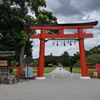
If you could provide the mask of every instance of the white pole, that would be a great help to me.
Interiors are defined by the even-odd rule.
[[[71,80],[73,78],[73,74],[71,72]]]
[[[54,74],[52,74],[52,79],[54,79]]]
[[[62,74],[62,80],[64,77],[63,72]]]

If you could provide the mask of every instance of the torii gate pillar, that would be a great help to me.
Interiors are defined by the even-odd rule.
[[[40,42],[40,46],[39,59],[39,63],[38,74],[37,72],[38,76],[35,78],[41,80],[42,79],[46,79],[44,76],[44,62],[45,48],[45,29],[41,29]]]
[[[79,28],[78,31],[79,44],[80,58],[81,72],[82,70],[81,74],[82,72],[82,77],[79,78],[81,79],[90,79],[90,77],[88,75],[88,69],[86,65],[86,57],[84,44],[84,40],[83,35],[82,28]]]

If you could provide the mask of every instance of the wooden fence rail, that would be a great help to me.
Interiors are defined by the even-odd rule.
[[[0,72],[2,74],[6,73],[9,74],[9,69],[13,69],[13,73],[15,73],[17,75],[18,78],[25,77],[25,72],[27,71],[25,70],[26,68],[25,66],[12,66],[7,68],[7,67],[0,67]],[[33,73],[36,73],[36,74],[38,73],[38,66],[33,67]],[[33,76],[33,77],[37,77],[37,75]],[[20,70],[20,69],[23,69],[23,70]],[[2,70],[3,69],[3,70]],[[6,70],[5,69],[6,69]],[[5,70],[5,71],[4,71]]]

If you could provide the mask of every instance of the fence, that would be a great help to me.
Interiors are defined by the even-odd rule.
[[[25,75],[26,69],[25,71],[26,67],[24,66],[16,66],[18,67],[14,66],[14,67],[10,67],[8,68],[4,67],[0,67],[0,75],[9,75],[9,69],[13,69],[13,72],[11,73],[15,73],[19,79],[20,78],[23,77],[24,79]],[[99,68],[96,64],[96,66],[87,66],[87,68],[91,67],[95,69],[93,70],[88,70],[88,73],[90,77],[93,77],[100,78],[100,65]],[[36,67],[33,67],[33,73],[35,73],[35,75],[33,75],[33,77],[37,77],[38,75],[37,76],[38,72],[38,66],[34,66]],[[22,68],[23,70],[24,71],[21,70]],[[91,73],[92,73],[92,74],[91,75]]]
[[[0,75],[8,75],[9,73],[9,69],[1,68],[0,71]]]
[[[8,68],[4,67],[0,67],[0,75],[6,75],[4,74],[8,75],[9,73],[9,69],[13,69],[13,72],[11,72],[16,74],[18,78],[25,77],[25,75],[26,69],[25,71],[26,67],[24,66],[16,66],[18,67],[13,66],[15,67],[10,67]],[[33,73],[35,73],[37,74],[32,77],[37,77],[38,70],[38,66],[34,66],[36,67],[33,67]],[[21,69],[22,69],[22,70],[21,71]]]
[[[97,64],[94,66],[87,66],[87,68],[91,68],[91,70],[88,69],[88,73],[90,77],[100,78],[100,70],[98,70],[98,68]]]

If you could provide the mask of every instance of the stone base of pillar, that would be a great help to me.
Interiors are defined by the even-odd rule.
[[[88,77],[82,77],[81,75],[80,79],[91,79],[91,78],[87,76]]]
[[[46,79],[46,77],[35,77],[36,80],[42,80]]]

